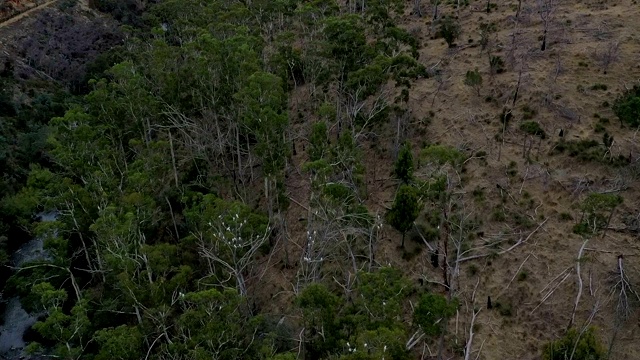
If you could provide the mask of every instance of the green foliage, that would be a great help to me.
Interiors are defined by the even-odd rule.
[[[384,84],[388,77],[387,70],[390,64],[389,60],[383,57],[377,57],[373,62],[349,73],[347,82],[346,83],[346,88],[354,92],[360,91],[363,98],[365,98],[373,94]]]
[[[599,90],[606,91],[608,89],[607,85],[599,83],[595,83],[589,88],[592,90]]]
[[[407,45],[411,48],[412,56],[415,58],[417,55],[417,50],[419,45],[417,39],[413,36],[406,30],[402,28],[395,26],[388,26],[384,28],[385,35],[384,39],[380,41],[385,44],[385,48],[388,52],[393,51],[398,52],[401,48],[402,45]]]
[[[142,335],[137,327],[123,325],[115,328],[103,329],[95,333],[94,338],[100,346],[100,352],[96,355],[95,360],[108,360],[112,359],[123,360],[134,360],[142,357],[143,341]]]
[[[444,296],[432,293],[428,293],[421,296],[414,309],[413,320],[414,324],[418,326],[429,336],[434,337],[441,334],[449,318],[454,315],[458,306],[456,301],[449,302]]]
[[[367,48],[365,31],[361,21],[361,17],[353,14],[336,17],[331,17],[325,20],[324,36],[327,40],[327,52],[334,58],[343,64],[346,73],[356,70],[369,59],[373,53]]]
[[[494,307],[498,312],[501,316],[508,317],[509,317],[513,316],[514,312],[513,310],[513,306],[511,302],[504,302],[496,301],[494,305]]]
[[[389,267],[384,267],[375,272],[363,273],[359,274],[359,280],[357,288],[358,298],[356,305],[363,309],[367,309],[368,321],[362,326],[368,329],[375,329],[380,327],[391,328],[402,327],[400,322],[403,312],[403,303],[411,289],[409,281],[403,276],[402,272],[397,269]]]
[[[255,212],[245,204],[235,201],[226,201],[210,194],[206,195],[196,194],[193,200],[194,205],[185,211],[185,217],[194,230],[194,237],[197,241],[201,250],[201,254],[207,261],[212,268],[222,265],[224,275],[218,280],[224,282],[223,278],[234,278],[241,295],[246,295],[243,272],[257,254],[258,250],[265,245],[271,231],[268,218],[264,215]]]
[[[442,200],[446,198],[446,194],[447,180],[446,176],[442,175],[431,179],[431,180],[416,184],[419,186],[420,195],[426,200],[437,202]]]
[[[447,43],[449,47],[453,47],[456,39],[460,36],[461,32],[461,28],[457,21],[451,16],[445,16],[440,20],[440,24],[439,29],[440,33]]]
[[[491,34],[496,32],[497,28],[496,24],[492,22],[493,23],[481,23],[479,27],[480,31],[480,37],[481,35],[480,43],[483,51],[484,50],[485,50],[490,40],[490,36]]]
[[[362,332],[353,342],[349,342],[346,350],[347,354],[340,356],[338,360],[376,360],[388,358],[396,360],[408,360],[412,358],[410,351],[406,350],[406,332],[401,329],[392,329],[381,327],[376,329]]]
[[[616,99],[612,107],[613,111],[620,120],[621,124],[625,123],[630,126],[636,127],[640,125],[640,85],[636,85],[631,89],[627,90]]]
[[[590,327],[584,333],[579,333],[575,328],[571,328],[562,338],[552,341],[544,347],[542,356],[544,360],[563,360],[571,358],[577,360],[598,360],[605,359],[605,351],[596,336],[594,327]]]
[[[311,284],[304,289],[298,296],[295,301],[298,306],[302,309],[303,315],[303,319],[307,333],[306,339],[307,341],[307,353],[311,356],[317,358],[337,348],[340,335],[338,328],[339,311],[342,304],[342,299],[330,292],[324,285],[318,284]]]
[[[321,121],[313,124],[309,138],[309,160],[312,162],[317,161],[323,158],[328,155],[329,149],[329,142],[328,137],[327,126],[325,122]]]
[[[421,157],[427,161],[434,162],[439,165],[449,164],[455,167],[459,167],[466,159],[465,155],[458,150],[452,147],[444,145],[439,145],[435,144],[427,146],[421,153]]]
[[[496,56],[492,55],[489,62],[490,68],[492,74],[500,74],[504,72],[505,70],[505,65],[504,61],[501,56]]]
[[[414,165],[413,164],[413,156],[411,150],[411,146],[409,142],[405,142],[401,148],[394,166],[394,173],[395,177],[401,181],[406,184],[410,182],[413,176]]]
[[[242,88],[233,97],[242,105],[241,122],[249,133],[257,138],[256,153],[263,159],[264,172],[269,176],[274,176],[282,171],[288,155],[289,148],[284,133],[288,126],[288,117],[286,113],[286,97],[282,85],[282,80],[277,76],[264,72],[256,72],[248,78],[246,86]]]
[[[332,165],[334,166],[334,173],[342,174],[342,177],[348,179],[350,183],[356,186],[361,186],[364,181],[364,169],[361,160],[361,152],[356,143],[352,133],[349,131],[343,131],[340,135],[336,144],[331,150]]]
[[[407,231],[412,227],[415,220],[418,217],[420,210],[418,191],[413,187],[409,185],[401,185],[398,190],[393,205],[386,215],[387,222],[403,235],[402,242],[402,246],[404,246],[404,238]]]
[[[242,310],[246,305],[243,300],[235,291],[229,290],[222,292],[212,289],[184,294],[181,298],[182,313],[176,321],[176,337],[183,340],[163,345],[168,357],[184,356],[195,359],[215,358],[228,360],[241,358],[245,356],[251,357],[257,351],[253,336],[259,324]]]
[[[468,70],[465,75],[465,77],[464,84],[476,90],[478,96],[480,96],[480,91],[482,84],[483,80],[481,75],[477,68],[474,71]]]
[[[623,198],[617,194],[612,194],[590,193],[583,201],[580,205],[582,213],[581,219],[573,228],[574,233],[582,235],[589,235],[594,233],[607,226],[611,215],[612,215],[614,210],[623,202]]]
[[[562,153],[566,153],[571,157],[575,157],[579,160],[597,162],[614,166],[623,166],[628,164],[628,160],[623,156],[613,157],[607,156],[607,149],[604,144],[594,140],[565,140],[563,139],[555,144],[552,154]]]
[[[34,294],[40,297],[39,302],[44,309],[47,317],[42,321],[36,322],[32,327],[46,340],[54,341],[56,344],[54,351],[57,356],[64,358],[76,358],[81,355],[84,347],[89,341],[91,323],[88,316],[88,301],[84,300],[80,300],[73,306],[68,314],[64,312],[62,306],[67,297],[66,291],[57,289],[48,283],[40,283],[34,286]]]
[[[546,138],[546,134],[538,122],[534,121],[526,121],[520,124],[520,130],[531,136],[537,136],[541,138],[541,139],[545,139]]]
[[[528,272],[526,270],[522,270],[518,273],[517,277],[517,281],[522,282],[527,280],[528,276]]]

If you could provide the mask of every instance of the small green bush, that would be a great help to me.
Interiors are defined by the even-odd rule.
[[[561,213],[560,212],[559,218],[560,216],[560,220],[564,221],[568,221],[573,220],[573,216],[569,213],[565,212]]]
[[[543,130],[538,122],[534,121],[524,121],[520,126],[520,130],[521,130],[526,133],[533,136],[538,136],[542,139],[546,139],[546,134],[544,130]]]
[[[523,270],[519,272],[517,276],[517,281],[522,282],[526,280],[527,280],[528,276],[528,272],[525,270]]]
[[[574,157],[582,161],[597,162],[618,167],[628,165],[628,160],[622,155],[612,158],[605,156],[607,150],[603,143],[593,140],[562,140],[557,142],[551,154],[567,153],[570,157]]]
[[[614,112],[619,119],[621,124],[625,123],[630,126],[635,127],[640,126],[640,86],[636,84],[633,88],[628,90],[616,99],[612,108]]]
[[[511,303],[496,302],[494,306],[498,311],[499,314],[505,317],[509,317],[513,316],[513,308]]]
[[[461,33],[461,28],[454,18],[450,16],[445,16],[440,22],[440,34],[445,40],[449,47],[454,47],[455,45],[454,43]]]
[[[504,72],[505,70],[505,63],[501,56],[491,56],[490,59],[490,68],[492,73],[495,74],[500,74]]]
[[[600,343],[595,334],[595,328],[590,328],[581,334],[575,329],[571,328],[566,335],[561,338],[551,342],[544,347],[543,352],[543,360],[565,360],[571,357],[575,360],[600,360],[605,359],[605,352],[604,348]]]
[[[485,200],[484,188],[476,187],[472,192],[472,194],[475,200],[479,202],[481,202]]]

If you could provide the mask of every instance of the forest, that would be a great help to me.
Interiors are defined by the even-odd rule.
[[[0,31],[0,100],[0,311],[15,296],[35,320],[24,335],[25,347],[0,358],[55,359],[262,359],[266,360],[495,359],[593,360],[638,359],[640,287],[638,181],[640,174],[640,57],[640,12],[636,1],[368,0],[61,0]],[[33,238],[43,240],[43,255],[18,262],[15,255]]]

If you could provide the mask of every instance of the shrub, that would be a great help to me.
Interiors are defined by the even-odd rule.
[[[542,139],[546,139],[546,134],[544,130],[543,130],[538,122],[534,121],[524,121],[520,126],[520,130],[521,130],[526,133],[533,136],[538,136]]]
[[[495,74],[500,74],[504,72],[505,63],[501,56],[491,56],[490,59],[490,68],[492,73]]]
[[[606,156],[607,149],[604,144],[594,140],[560,140],[555,146],[551,154],[567,153],[571,157],[575,157],[583,161],[589,161],[598,162],[614,166],[623,166],[628,164],[628,159],[621,155],[617,157],[610,157]]]
[[[445,165],[443,164],[449,163],[454,166],[459,166],[465,161],[466,157],[463,153],[456,149],[452,147],[444,145],[430,145],[421,152],[421,157],[425,160],[434,162],[440,165]]]
[[[411,147],[409,142],[405,142],[400,151],[394,167],[394,174],[396,178],[400,180],[404,183],[409,183],[412,178],[413,171],[414,169],[412,152],[411,151]]]
[[[621,124],[625,123],[633,127],[636,127],[640,125],[640,86],[636,84],[633,88],[628,90],[616,99],[612,107],[614,112],[621,122]]]
[[[528,272],[525,270],[523,270],[519,272],[517,276],[517,281],[521,282],[526,280],[528,277]]]
[[[569,213],[565,212],[561,212],[559,216],[562,221],[568,221],[573,220],[573,216]]]
[[[450,16],[445,16],[440,22],[440,33],[441,35],[447,43],[449,47],[454,47],[454,41],[458,38],[461,33],[461,28],[459,24]]]
[[[483,80],[481,75],[477,68],[473,71],[469,70],[468,72],[467,70],[465,77],[464,84],[470,87],[474,88],[474,89],[479,97],[480,95],[480,91],[482,84]]]
[[[475,200],[479,202],[485,201],[484,200],[485,198],[484,189],[479,187],[476,187],[472,192],[472,194]]]
[[[552,341],[543,348],[543,360],[563,360],[571,358],[575,360],[599,360],[605,358],[605,350],[596,337],[594,328],[591,327],[581,334],[573,328],[568,331],[566,335],[559,339]]]
[[[508,303],[496,302],[494,306],[498,311],[499,314],[505,317],[511,317],[513,314],[513,308],[511,303]]]

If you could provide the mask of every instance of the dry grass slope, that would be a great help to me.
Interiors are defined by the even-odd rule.
[[[463,32],[452,49],[433,32],[428,1],[423,2],[423,19],[406,13],[402,25],[421,40],[420,62],[440,75],[413,83],[408,104],[413,115],[406,134],[416,151],[428,143],[446,144],[464,150],[467,155],[479,154],[484,158],[467,161],[464,192],[478,194],[477,200],[465,204],[467,213],[481,224],[474,242],[477,246],[502,240],[512,244],[528,237],[527,242],[504,254],[462,263],[458,295],[463,305],[450,327],[458,339],[465,339],[474,306],[469,302],[479,276],[475,307],[483,309],[476,320],[474,350],[482,349],[479,359],[539,359],[543,344],[563,334],[570,322],[578,289],[577,258],[585,239],[571,231],[581,213],[577,206],[589,192],[621,193],[625,203],[615,211],[610,230],[588,242],[580,259],[580,272],[583,289],[573,324],[579,328],[590,321],[607,347],[613,333],[615,298],[610,292],[620,253],[624,255],[624,266],[636,284],[640,284],[637,235],[624,231],[623,218],[638,216],[637,169],[640,153],[636,129],[621,128],[609,105],[625,89],[640,79],[640,7],[630,1],[563,1],[551,2],[552,8],[540,15],[541,2],[523,2],[517,19],[518,1],[491,1],[496,6],[486,14],[486,2],[475,1],[457,11],[454,3],[441,5],[441,13],[457,15]],[[377,128],[378,138],[365,147],[370,212],[384,213],[391,204],[396,183],[390,175],[394,157],[396,122]],[[591,139],[602,142],[602,125],[615,140],[610,150],[613,156],[623,155],[631,163],[625,170],[592,161],[581,161],[566,154],[551,155],[561,132],[565,140]],[[376,259],[406,270],[415,280],[440,281],[440,273],[432,269],[426,250],[409,260],[402,259],[399,234],[387,225]],[[308,184],[303,173],[293,171],[289,179],[289,191],[300,205],[288,214],[294,256],[303,243],[305,228],[298,219],[304,218]],[[638,317],[637,310],[619,331],[611,359],[640,359]],[[296,271],[279,270],[264,277],[275,300],[289,298]],[[518,126],[528,118],[538,122],[547,135],[542,141],[526,137]],[[466,71],[478,68],[484,81],[479,96],[463,82]],[[304,110],[307,91],[303,86],[292,99],[293,114]],[[489,56],[500,56],[505,62],[505,71],[491,75]],[[494,24],[496,31],[490,34],[485,50],[481,45],[481,24]],[[504,106],[512,109],[513,117],[504,134],[499,116]],[[544,18],[548,19],[546,49],[541,51]],[[501,310],[486,310],[487,296],[501,305]],[[304,137],[309,128],[299,123],[297,130]],[[295,145],[302,154],[303,140]],[[299,155],[295,168],[306,159]],[[518,98],[512,101],[517,87]]]

